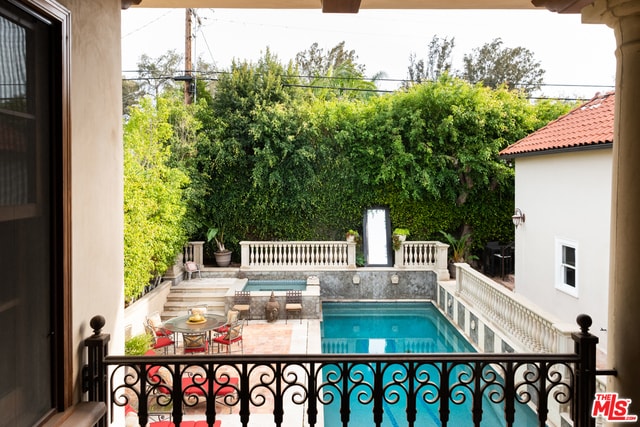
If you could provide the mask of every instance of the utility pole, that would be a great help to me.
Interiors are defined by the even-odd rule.
[[[184,101],[187,105],[192,103],[192,85],[194,85],[192,71],[192,9],[186,7],[185,32],[185,76],[186,77],[184,84]]]

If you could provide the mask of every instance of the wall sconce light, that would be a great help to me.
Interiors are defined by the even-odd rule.
[[[398,284],[399,282],[399,276],[397,274],[393,274],[391,277],[391,283],[394,284]]]
[[[516,208],[513,216],[512,217],[513,224],[514,224],[516,228],[525,222],[525,214],[518,208]]]
[[[352,278],[352,281],[354,285],[356,285],[360,284],[360,276],[358,274],[354,274]]]

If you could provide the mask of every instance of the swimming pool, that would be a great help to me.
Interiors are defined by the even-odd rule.
[[[458,331],[431,303],[377,302],[338,303],[323,302],[322,349],[323,353],[451,353],[476,352]],[[350,426],[373,426],[373,403],[358,403],[358,393],[350,393]],[[405,409],[406,405],[404,395],[400,393],[396,404],[384,403],[383,427],[395,427],[407,425]],[[440,426],[438,402],[428,403],[423,399],[416,399],[417,419],[415,425],[421,427]],[[491,403],[486,397],[483,403],[483,426],[498,427],[504,425],[502,404]],[[464,404],[451,405],[450,426],[472,425],[471,400],[468,396]],[[516,426],[537,426],[538,422],[534,412],[524,405],[516,404]],[[324,410],[325,426],[341,426],[339,399],[332,403],[327,405]],[[439,374],[434,366],[430,366],[424,371],[428,377],[437,378]],[[364,382],[372,383],[372,374],[368,379],[366,367],[362,372]],[[384,377],[385,384],[392,381],[393,374]],[[327,368],[324,372],[326,381],[332,370]]]
[[[307,285],[306,280],[298,280],[277,279],[273,280],[248,280],[243,289],[245,291],[275,291],[298,290],[305,291]]]

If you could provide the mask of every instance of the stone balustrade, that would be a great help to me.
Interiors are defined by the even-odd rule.
[[[526,348],[522,351],[543,352],[571,352],[570,326],[560,322],[523,297],[511,291],[475,270],[465,263],[457,263],[456,268],[456,296],[467,302],[473,311],[488,321],[505,336],[512,338],[514,342],[521,342]]]
[[[321,270],[356,269],[356,243],[345,241],[241,241],[241,268],[245,270],[249,269],[258,270],[302,270],[306,269]],[[447,257],[448,245],[437,241],[406,241],[401,243],[399,249],[395,250],[393,267],[400,269],[413,270],[428,270],[433,271],[437,274],[438,280],[449,280],[449,273],[447,267]],[[203,242],[198,241],[188,243],[185,247],[183,256],[185,261],[191,260],[202,266],[203,260]]]
[[[435,271],[439,280],[449,280],[449,272],[447,267],[448,259],[447,255],[449,245],[436,241],[404,241],[395,252],[395,262],[394,267],[399,268],[412,269],[417,270],[422,269]]]
[[[246,269],[335,269],[356,268],[356,244],[344,241],[241,241],[241,268]]]

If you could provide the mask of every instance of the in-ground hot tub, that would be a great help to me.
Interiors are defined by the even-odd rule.
[[[248,280],[242,290],[251,292],[260,291],[277,291],[298,290],[305,291],[307,287],[307,280],[275,279],[277,280]]]
[[[250,292],[251,315],[252,319],[262,319],[264,314],[266,318],[266,305],[270,300],[272,294],[280,306],[279,314],[279,318],[285,320],[285,314],[286,292],[290,290],[298,290],[302,291],[302,318],[315,319],[320,318],[320,291],[319,280],[317,276],[310,276],[305,279],[243,279],[244,285],[240,284],[236,287],[230,287],[226,295],[225,310],[229,310],[234,304],[235,292],[241,290]]]

